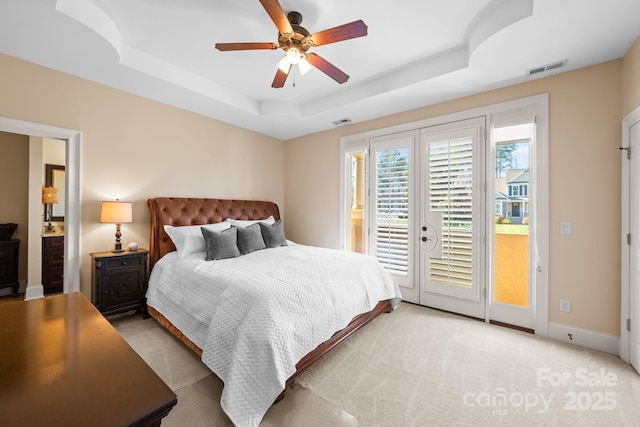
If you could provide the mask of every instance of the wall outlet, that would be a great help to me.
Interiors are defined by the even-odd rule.
[[[571,222],[561,222],[560,225],[560,234],[563,235],[571,235]]]
[[[570,312],[571,310],[571,303],[569,299],[560,299],[560,311],[565,312]]]

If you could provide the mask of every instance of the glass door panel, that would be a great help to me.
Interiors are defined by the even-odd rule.
[[[482,209],[483,203],[480,179],[482,153],[480,149],[484,131],[484,119],[480,118],[422,129],[421,146],[421,229],[423,233],[420,244],[420,275],[421,283],[420,304],[480,318],[484,318],[484,296],[481,292],[481,277],[484,270],[481,243],[483,218]],[[433,240],[427,234],[437,223],[435,233],[441,246],[435,251],[432,247]]]

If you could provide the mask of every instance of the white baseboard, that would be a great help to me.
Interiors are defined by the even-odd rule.
[[[620,337],[594,332],[550,322],[548,325],[548,337],[555,340],[578,345],[583,347],[608,353],[619,356],[619,345]]]
[[[29,285],[26,290],[25,295],[25,301],[43,297],[44,295],[44,288],[42,284],[38,284],[40,285]]]

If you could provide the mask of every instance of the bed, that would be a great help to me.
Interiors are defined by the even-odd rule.
[[[252,252],[233,259],[204,261],[204,255],[198,252],[179,255],[164,226],[178,227],[182,230],[207,225],[215,226],[229,220],[250,221],[270,219],[272,224],[281,218],[276,203],[261,201],[191,198],[159,197],[148,200],[151,221],[149,267],[151,273],[147,301],[149,314],[195,352],[225,383],[221,404],[230,419],[238,426],[257,426],[271,403],[279,401],[298,375],[381,313],[391,311],[400,300],[400,290],[387,273],[370,257],[334,250],[308,247],[290,242],[280,247]],[[307,299],[318,305],[315,293],[327,293],[328,285],[307,287],[314,296],[302,295],[292,307],[279,307],[284,299],[290,305],[290,300],[275,295],[280,289],[289,287],[298,293],[297,284],[281,285],[282,279],[274,272],[298,267],[295,258],[305,267],[295,277],[305,277],[327,276],[324,281],[340,281],[335,273],[324,273],[331,269],[319,267],[325,262],[334,265],[348,265],[354,260],[365,263],[365,273],[354,271],[338,275],[349,278],[360,274],[366,282],[363,289],[343,291],[346,286],[340,286],[332,302],[318,308],[305,307]],[[243,351],[249,355],[237,363],[239,356],[227,357],[225,352],[251,345],[260,340],[262,327],[265,335],[286,335],[282,339],[286,343],[271,351],[272,343],[261,343],[258,349]],[[279,320],[285,310],[300,311],[311,319]],[[247,280],[260,275],[260,287],[245,285],[237,278],[246,276]],[[315,343],[307,352],[300,354],[298,340],[308,346]],[[363,294],[357,303],[346,302],[351,294]],[[326,326],[325,321],[314,323],[317,316],[328,316],[327,322],[335,326]],[[275,360],[273,369],[270,365],[271,358],[278,359],[285,353],[284,359],[296,357],[292,360]],[[293,365],[285,369],[287,376],[283,377],[279,365]],[[357,310],[356,315],[341,320],[350,310]],[[216,286],[210,284],[210,274],[216,274]],[[250,272],[263,265],[268,272]],[[239,377],[235,373],[239,368],[248,370]],[[239,268],[237,276],[229,270]],[[262,350],[273,352],[263,357]],[[222,363],[234,363],[233,369]],[[276,378],[268,378],[274,369]],[[249,316],[258,316],[251,320],[244,320]],[[243,300],[249,297],[254,305]]]

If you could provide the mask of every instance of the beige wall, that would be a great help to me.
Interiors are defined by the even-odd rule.
[[[28,201],[27,197],[28,192],[29,164],[29,142],[28,137],[0,131],[0,185],[2,197],[0,204],[0,223],[17,223],[18,227],[12,238],[21,240],[19,250],[19,280],[27,280],[28,238]],[[10,288],[0,289],[0,295],[10,293]]]
[[[135,241],[142,247],[148,247],[149,217],[146,202],[147,198],[158,196],[180,196],[263,199],[278,203],[284,215],[284,145],[282,141],[166,105],[29,63],[6,55],[0,55],[0,67],[2,74],[0,81],[0,116],[82,131],[83,139],[81,150],[81,285],[83,293],[90,295],[90,252],[110,250],[114,242],[115,226],[99,223],[100,201],[118,198],[134,202],[133,223],[122,225],[123,244]]]
[[[621,140],[622,100],[622,59],[602,64],[442,103],[378,119],[286,141],[285,151],[286,177],[285,187],[288,237],[303,243],[337,248],[339,244],[339,137],[498,103],[545,92],[550,96],[550,196],[550,258],[549,321],[606,334],[619,335],[620,309],[620,176],[621,172],[619,146]],[[572,221],[572,236],[559,236],[560,221]],[[560,313],[559,298],[569,298],[572,302],[572,313]]]
[[[233,126],[3,55],[0,60],[3,77],[0,81],[0,115],[82,131],[82,291],[90,295],[89,252],[109,249],[113,241],[114,227],[98,223],[100,201],[117,198],[134,201],[134,223],[123,225],[123,241],[148,245],[148,225],[147,198],[161,195],[254,198],[275,201],[285,213],[287,237],[302,243],[338,248],[339,242],[339,139],[343,136],[415,121],[546,92],[550,94],[550,321],[605,334],[618,335],[620,311],[620,224],[620,125],[622,117],[640,104],[640,48],[637,41],[625,58],[594,66],[405,112],[284,142]],[[559,221],[572,221],[572,236],[559,236]],[[572,299],[572,313],[558,311],[558,298]]]
[[[623,69],[622,73],[623,85],[623,106],[622,113],[624,118],[640,106],[640,38],[638,38],[629,50],[623,59]]]

